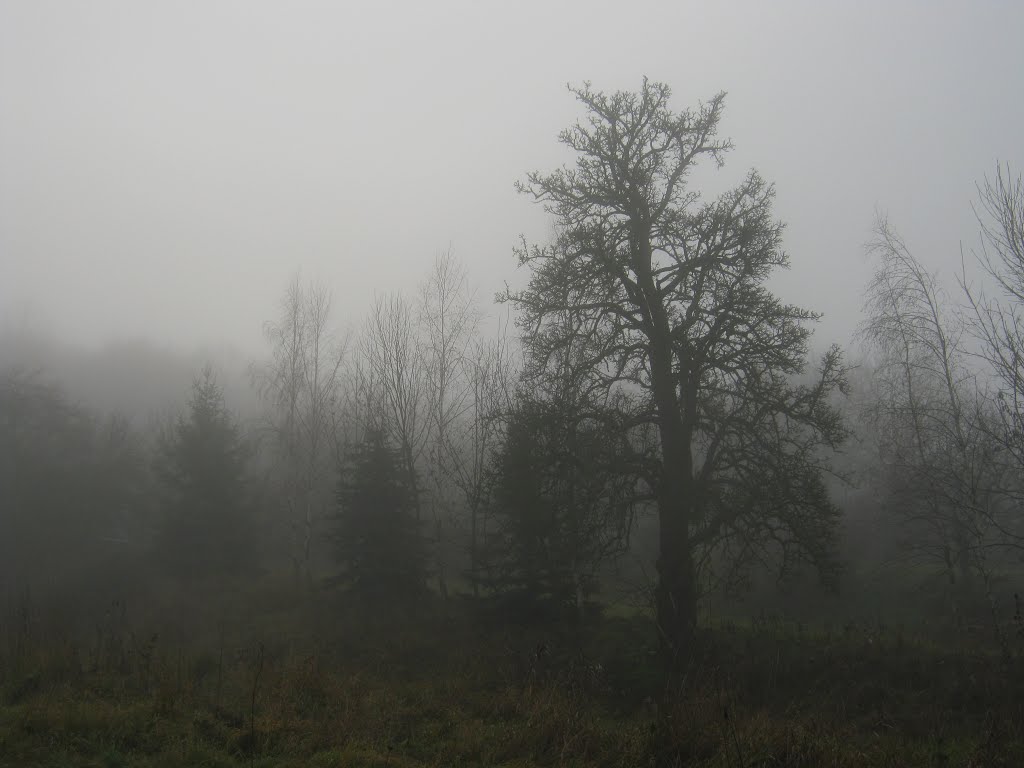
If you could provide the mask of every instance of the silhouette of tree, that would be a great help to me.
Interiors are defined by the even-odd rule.
[[[285,294],[280,319],[265,325],[265,336],[272,345],[272,355],[268,364],[252,366],[251,373],[259,392],[271,407],[267,424],[274,461],[272,476],[291,532],[291,554],[296,578],[312,581],[313,547],[318,525],[331,506],[338,455],[339,433],[337,421],[341,403],[342,366],[348,347],[348,338],[332,335],[330,327],[332,296],[324,286],[315,284],[303,286],[296,275]]]
[[[623,550],[627,544],[636,476],[628,471],[628,446],[623,451],[622,432],[608,426],[617,422],[614,414],[579,407],[572,399],[523,390],[518,397],[506,424],[505,442],[495,455],[492,467],[492,513],[497,525],[487,540],[484,558],[486,565],[479,578],[488,591],[509,598],[521,616],[554,616],[573,609],[577,620],[582,619],[586,600],[597,591],[597,569],[606,558]]]
[[[246,495],[246,468],[251,452],[225,405],[223,393],[208,365],[194,381],[187,414],[179,417],[170,430],[162,435],[158,446],[156,472],[164,487],[163,526],[158,544],[163,557],[173,572],[188,576],[227,575],[241,573],[254,566],[254,539],[249,505]]]
[[[371,427],[362,442],[352,454],[343,468],[338,493],[338,510],[333,534],[336,556],[341,568],[338,581],[348,584],[363,596],[407,598],[422,594],[425,588],[426,573],[424,543],[420,524],[416,518],[415,489],[410,486],[400,452],[391,447],[382,429]]]
[[[139,442],[124,420],[115,416],[105,420],[68,401],[61,388],[44,380],[41,375],[13,368],[0,374],[0,486],[3,490],[0,518],[0,579],[30,580],[44,575],[51,579],[100,562],[114,550],[133,544],[139,550],[147,543],[138,537],[151,489]]]
[[[572,91],[587,110],[586,121],[562,133],[561,139],[576,155],[576,165],[547,174],[532,172],[519,187],[555,216],[558,241],[549,247],[523,245],[518,251],[519,263],[531,271],[527,288],[503,296],[520,310],[520,324],[533,357],[540,360],[584,336],[592,356],[585,370],[589,390],[637,396],[635,416],[658,429],[660,452],[650,473],[659,514],[657,613],[669,676],[689,660],[697,612],[697,564],[711,548],[747,561],[778,556],[783,570],[807,560],[832,575],[834,534],[839,512],[828,498],[820,475],[826,467],[819,446],[835,446],[846,436],[841,419],[829,404],[828,393],[845,385],[840,352],[835,347],[823,357],[814,385],[796,386],[791,379],[805,368],[813,312],[781,302],[764,285],[774,270],[789,265],[781,245],[782,225],[772,219],[773,187],[752,171],[738,187],[707,203],[686,181],[701,158],[720,164],[731,143],[715,138],[725,101],[722,93],[695,111],[672,112],[669,87],[646,81],[639,92],[600,93],[587,85]]]

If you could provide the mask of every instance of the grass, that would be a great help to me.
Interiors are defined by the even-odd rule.
[[[662,718],[652,703],[661,697],[653,627],[641,614],[604,618],[582,635],[542,628],[511,628],[478,621],[470,607],[456,602],[372,619],[326,595],[297,602],[267,600],[243,617],[221,613],[217,623],[169,631],[156,610],[151,618],[121,615],[84,634],[25,622],[8,628],[0,669],[0,766],[391,766],[723,766],[1024,766],[1024,662],[982,649],[955,649],[890,632],[871,634],[813,632],[795,625],[729,622],[703,630],[694,663]]]

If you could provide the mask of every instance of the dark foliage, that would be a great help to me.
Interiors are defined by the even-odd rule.
[[[411,487],[397,451],[392,448],[381,430],[371,429],[343,469],[338,494],[338,509],[334,534],[336,557],[342,569],[338,580],[364,595],[393,598],[407,598],[421,595],[425,589],[426,565],[423,535],[415,516],[415,490]]]
[[[517,614],[557,615],[567,607],[582,612],[586,600],[597,591],[597,571],[602,561],[627,546],[633,482],[617,434],[609,431],[596,412],[573,408],[563,400],[538,396],[523,392],[506,424],[506,439],[502,449],[494,455],[491,470],[493,491],[492,512],[498,523],[486,542],[481,583],[489,593],[502,595]]]
[[[251,569],[255,561],[252,507],[247,497],[247,465],[251,452],[225,405],[223,393],[209,367],[194,382],[187,415],[179,417],[170,431],[161,436],[158,447],[156,470],[164,488],[163,525],[158,542],[161,558],[174,574],[181,576],[235,575]]]
[[[123,420],[113,417],[105,421],[70,402],[58,387],[48,384],[40,376],[13,369],[0,378],[0,576],[30,579],[43,576],[52,579],[105,559],[128,542],[127,536],[138,533],[137,525],[147,506],[148,478],[134,435]]]

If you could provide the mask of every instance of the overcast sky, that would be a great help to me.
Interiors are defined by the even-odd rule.
[[[776,284],[783,296],[827,313],[816,339],[845,342],[857,320],[868,267],[863,251],[877,206],[885,209],[917,254],[948,276],[959,265],[961,241],[974,242],[973,186],[1001,160],[1024,171],[1024,56],[1021,51],[1024,3],[857,2],[747,3],[407,2],[65,2],[0,0],[0,323],[23,323],[89,345],[138,336],[182,347],[230,344],[252,354],[260,349],[260,323],[272,315],[290,276],[296,269],[333,287],[341,321],[358,322],[375,290],[411,289],[437,253],[450,247],[466,262],[486,304],[505,279],[521,282],[511,250],[520,233],[542,241],[550,230],[543,212],[512,190],[527,170],[552,168],[568,159],[555,139],[582,113],[564,86],[586,80],[603,90],[638,87],[644,75],[671,84],[678,109],[728,91],[722,131],[737,144],[724,169],[698,177],[716,191],[740,180],[750,166],[775,182],[793,268]]]

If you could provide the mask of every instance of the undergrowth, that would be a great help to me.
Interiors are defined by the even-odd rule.
[[[654,628],[644,616],[609,618],[577,631],[504,626],[455,601],[392,612],[363,613],[330,597],[316,597],[238,616],[221,611],[219,620],[189,627],[179,614],[176,633],[159,614],[136,617],[116,603],[84,632],[21,619],[7,621],[0,668],[0,765],[5,766],[536,766],[936,766],[1024,766],[1024,666],[1020,660],[979,649],[939,648],[922,639],[891,633],[822,633],[791,625],[727,623],[702,630],[695,659],[677,688],[666,694],[659,678]]]

